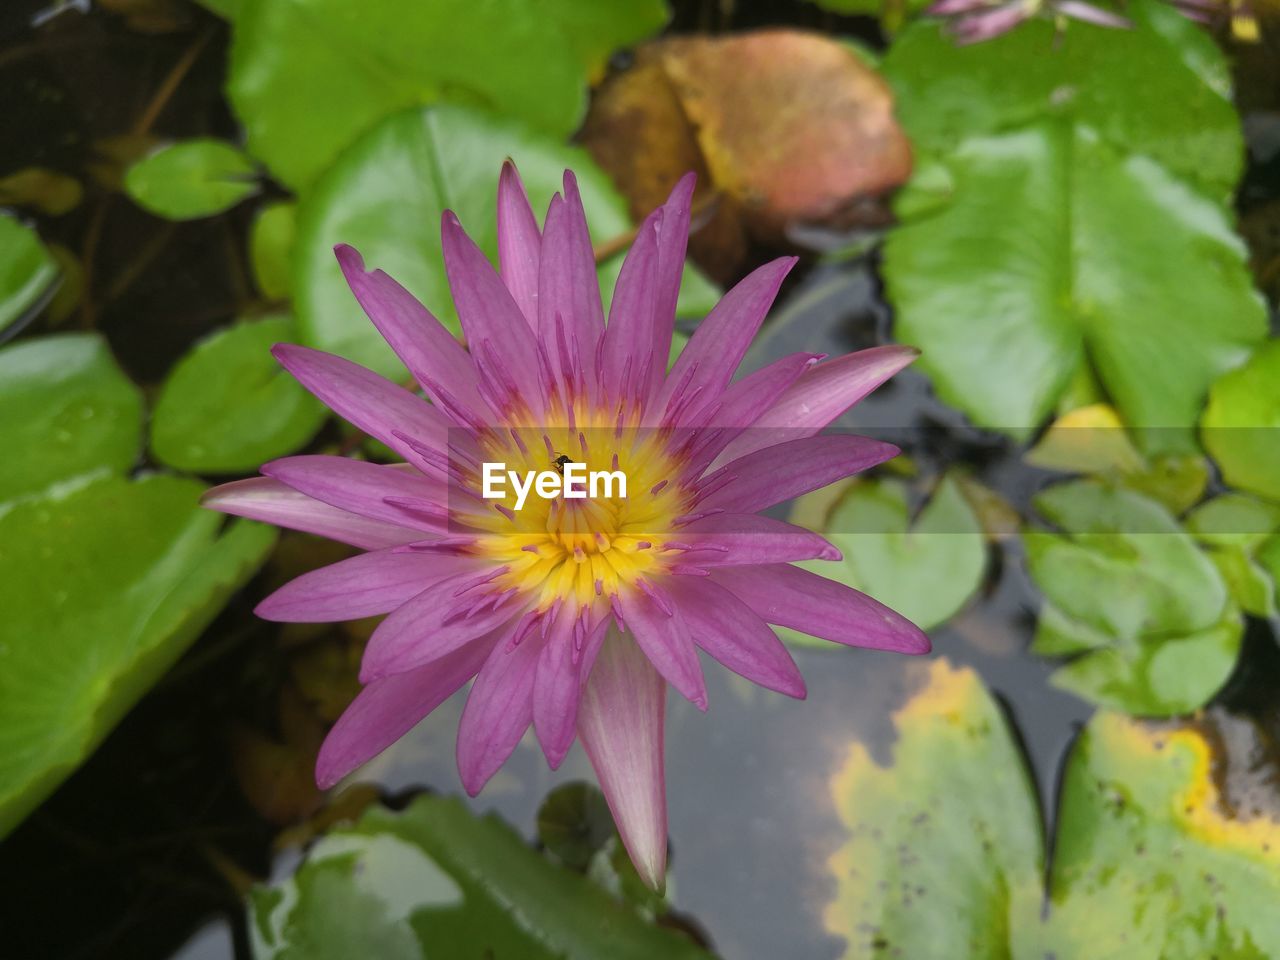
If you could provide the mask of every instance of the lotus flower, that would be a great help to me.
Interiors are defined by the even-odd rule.
[[[1010,31],[1022,23],[1037,17],[1045,17],[1058,23],[1059,29],[1070,19],[1110,28],[1125,29],[1133,26],[1128,19],[1113,11],[1082,0],[936,0],[925,12],[931,16],[944,19],[953,37],[961,44],[972,44],[992,39]]]
[[[640,226],[618,279],[606,326],[581,197],[569,172],[540,229],[514,167],[506,165],[497,190],[500,275],[450,212],[441,223],[445,266],[468,351],[412,295],[382,271],[367,272],[356,250],[340,245],[336,255],[354,296],[431,401],[340,357],[292,344],[273,348],[282,365],[335,412],[394,450],[406,463],[382,465],[334,456],[295,456],[268,463],[261,477],[226,484],[207,493],[207,507],[339,540],[364,552],[289,582],[262,602],[258,614],[275,621],[328,622],[386,614],[363,653],[360,693],[327,736],[317,760],[316,780],[326,789],[383,750],[471,680],[457,736],[457,763],[463,787],[474,796],[503,764],[531,725],[553,769],[581,737],[632,860],[647,884],[662,886],[667,842],[662,728],[668,684],[703,710],[708,703],[698,649],[746,678],[791,697],[805,697],[802,675],[769,624],[783,625],[843,644],[915,653],[928,651],[927,637],[905,618],[853,589],[788,564],[840,555],[824,538],[759,512],[894,457],[897,448],[875,440],[819,431],[916,356],[909,347],[885,346],[834,359],[794,353],[735,381],[735,373],[794,259],[769,262],[735,286],[703,321],[669,372],[667,364],[689,226],[692,175]],[[514,500],[481,496],[482,464],[545,470],[573,462],[624,474],[629,496]]]

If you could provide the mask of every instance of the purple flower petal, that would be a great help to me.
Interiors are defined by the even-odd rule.
[[[476,600],[467,592],[458,593],[476,578],[477,567],[463,564],[460,558],[454,558],[461,572],[456,576],[432,584],[391,613],[374,631],[364,652],[360,675],[362,683],[410,670],[442,657],[475,638],[497,628],[522,613],[523,605],[498,602],[473,613],[466,613]]]
[[[497,235],[501,277],[531,328],[535,330],[538,322],[538,300],[541,235],[524,187],[514,164],[509,160],[504,163],[499,181],[497,209]]]
[[[1109,28],[1124,29],[1132,28],[1133,24],[1130,20],[1114,12],[1080,0],[1057,0],[1053,7],[1056,12],[1078,20]]]
[[[483,422],[488,407],[478,391],[476,371],[469,356],[459,343],[411,293],[381,270],[366,273],[362,258],[354,248],[345,245],[335,247],[335,254],[350,288],[368,317],[418,382],[439,406],[459,408],[465,422]]]
[[[690,223],[692,199],[697,179],[693,173],[687,173],[676,184],[663,207],[660,224],[658,269],[655,281],[652,345],[647,354],[654,359],[649,368],[651,381],[647,397],[651,400],[656,395],[666,373],[666,360],[670,353],[678,298],[684,270]],[[642,351],[637,356],[644,357],[646,353]]]
[[[768,625],[730,591],[707,578],[679,577],[672,579],[668,589],[680,609],[694,642],[722,664],[742,676],[766,688],[800,699],[806,697],[806,687],[799,670],[785,646]]]
[[[860,351],[821,362],[805,371],[753,424],[753,429],[736,438],[721,458],[722,463],[786,439],[798,439],[815,434],[919,356],[919,351],[910,347],[890,345]]]
[[[845,645],[874,648],[909,654],[925,654],[931,649],[927,635],[903,616],[859,591],[796,567],[778,564],[753,567],[720,567],[712,571],[710,579],[727,588],[765,621]]]
[[[456,558],[429,554],[396,553],[391,549],[382,549],[346,559],[299,576],[275,591],[255,607],[255,613],[262,618],[279,622],[323,623],[358,619],[388,613],[423,591],[429,584],[458,573]]]
[[[700,391],[700,404],[719,397],[728,385],[746,353],[773,301],[784,278],[797,261],[796,257],[785,257],[773,261],[755,270],[730,290],[699,325],[674,365],[658,398],[655,413],[677,409],[685,397]]]
[[[310,497],[338,508],[372,519],[425,531],[439,533],[448,530],[447,520],[438,515],[431,516],[390,503],[388,499],[409,499],[443,506],[447,504],[447,490],[443,484],[400,468],[326,455],[302,455],[274,460],[261,468],[263,473]]]
[[[367,550],[399,545],[421,539],[421,530],[408,527],[409,517],[400,516],[394,524],[369,519],[311,498],[274,479],[261,476],[224,484],[206,491],[201,501],[205,507],[225,513],[318,535]]]
[[[473,684],[459,723],[457,739],[457,764],[462,783],[469,795],[475,796],[512,753],[533,719],[533,689],[542,637],[534,630],[512,647],[509,633],[501,634]]]
[[[533,332],[508,290],[484,254],[464,231],[456,216],[447,211],[442,220],[442,240],[446,271],[460,321],[473,357],[478,357],[493,393],[509,402],[521,401],[536,413],[541,413],[543,393],[537,375],[538,345]]]
[[[619,593],[618,599],[626,629],[662,676],[701,710],[707,710],[707,699],[705,681],[695,648],[678,610],[665,611],[654,598],[638,589],[629,589]]]
[[[533,707],[533,719],[535,730],[551,769],[558,769],[573,743],[584,678],[590,671],[589,651],[597,649],[609,621],[602,617],[593,629],[565,603],[551,629],[538,661]]]
[[[812,559],[841,560],[840,551],[820,535],[801,527],[776,519],[751,513],[721,513],[692,522],[680,530],[680,542],[688,542],[690,549],[680,560],[699,566],[734,565],[752,565],[764,563],[782,563]]]
[[[395,742],[475,675],[487,656],[493,640],[485,636],[445,657],[417,670],[384,679],[366,686],[344,712],[327,736],[320,750],[316,766],[316,781],[322,789],[329,789],[344,777]]]
[[[277,360],[308,390],[330,408],[362,431],[378,439],[425,473],[437,470],[397,434],[410,436],[426,446],[443,451],[447,448],[448,420],[424,400],[370,371],[345,359],[317,350],[290,344],[277,344],[272,351]]]
[[[720,476],[732,476],[734,480],[717,489],[698,504],[699,509],[718,508],[733,512],[754,513],[857,473],[893,458],[900,452],[896,446],[873,439],[851,435],[829,435],[804,438],[776,444],[748,454],[730,462],[703,482],[708,485]]]
[[[553,368],[562,383],[578,375],[591,384],[596,380],[594,367],[597,345],[604,330],[600,293],[593,251],[576,179],[571,172],[566,171],[564,178],[564,197],[552,199],[544,224],[538,291],[538,336],[547,347]],[[578,369],[570,371],[557,348],[557,323],[564,323],[566,335],[576,349]]]
[[[650,386],[649,367],[656,355],[651,351],[655,336],[654,323],[662,209],[651,214],[637,230],[636,238],[623,261],[610,307],[609,322],[604,334],[601,358],[600,383],[612,401],[647,398]]]
[[[634,641],[609,630],[590,674],[578,714],[578,731],[625,846],[643,881],[656,891],[664,888],[667,841],[667,814],[664,765],[664,720],[666,684]]]

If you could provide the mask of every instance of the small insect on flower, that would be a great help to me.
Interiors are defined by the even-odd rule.
[[[392,448],[405,462],[390,467],[333,456],[295,456],[266,464],[262,476],[214,488],[204,500],[211,508],[329,537],[364,552],[289,582],[259,605],[259,615],[277,621],[328,622],[386,614],[367,645],[361,667],[363,689],[331,730],[318,756],[316,779],[326,789],[386,748],[461,687],[472,682],[457,734],[457,761],[462,784],[474,796],[503,764],[531,725],[553,769],[580,737],[638,873],[655,889],[664,883],[667,833],[662,726],[668,685],[704,710],[708,702],[698,649],[743,676],[787,696],[805,697],[804,679],[770,623],[845,644],[920,654],[930,648],[925,635],[905,618],[851,588],[790,565],[792,561],[840,558],[834,546],[810,531],[761,515],[761,511],[890,459],[898,450],[874,439],[820,433],[841,413],[914,359],[913,349],[888,345],[833,359],[798,352],[736,379],[736,372],[794,259],[768,262],[735,286],[703,321],[670,371],[666,369],[689,228],[693,177],[682,178],[667,203],[643,221],[621,270],[606,325],[581,199],[570,172],[539,227],[513,165],[506,165],[497,189],[499,274],[450,212],[441,224],[445,266],[467,349],[398,283],[343,245],[335,253],[355,297],[413,376],[426,398],[337,356],[295,345],[276,345],[274,355],[300,382],[342,417]],[[542,494],[546,474],[557,488],[569,475],[624,479],[578,497]],[[498,464],[516,481],[538,475],[540,488],[517,505],[514,483],[481,495]]]

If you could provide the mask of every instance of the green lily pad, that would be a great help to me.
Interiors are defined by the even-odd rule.
[[[815,526],[844,554],[841,561],[812,561],[799,564],[822,576],[843,582],[868,594],[903,614],[925,630],[947,621],[964,606],[982,584],[986,566],[986,549],[979,519],[953,479],[945,478],[913,522],[909,513],[907,484],[896,480],[857,480],[820,510],[821,518],[794,516],[792,521]],[[792,643],[829,648],[830,644],[786,628],[778,628],[779,634]]]
[[[535,209],[544,210],[567,168],[575,171],[594,238],[616,237],[632,229],[621,197],[584,151],[559,144],[512,121],[462,107],[443,106],[400,113],[380,124],[349,149],[304,199],[300,208],[294,282],[301,334],[305,343],[346,357],[393,378],[404,378],[403,366],[360,311],[332,255],[335,243],[349,243],[359,250],[370,267],[382,268],[404,285],[456,333],[459,329],[444,271],[439,227],[442,211],[452,208],[478,245],[496,260],[496,186],[502,163],[508,157],[515,159]],[[715,289],[699,278],[685,284],[695,297],[682,299],[681,310],[707,310],[715,301]],[[606,297],[619,267],[617,257],[599,270]]]
[[[176,143],[162,147],[131,166],[125,174],[124,185],[126,192],[140,206],[159,217],[180,221],[207,217],[229,209],[258,190],[257,172],[252,160],[235,147],[223,141],[202,138]]]
[[[140,449],[142,425],[142,399],[139,391],[118,368],[105,342],[95,334],[73,334],[31,339],[0,349],[0,408],[5,412],[0,421],[0,448],[6,452],[0,459],[0,504],[44,491],[49,486],[97,471],[120,473],[134,464]]]
[[[1024,458],[1028,464],[1050,470],[1097,476],[1155,499],[1176,514],[1181,514],[1200,500],[1208,484],[1210,468],[1204,457],[1197,455],[1170,455],[1147,459],[1134,447],[1122,422],[1112,407],[1103,403],[1090,402],[1061,414]]]
[[[535,5],[516,0],[476,3],[469,0],[440,0],[422,5],[373,0],[353,7],[344,0],[288,0],[250,4],[236,17],[228,91],[247,132],[249,150],[268,165],[277,178],[296,190],[310,186],[350,143],[387,116],[405,108],[447,100],[498,109],[555,138],[564,139],[577,128],[585,108],[588,81],[611,51],[638,41],[660,29],[668,16],[662,0],[631,0],[603,5],[591,0],[546,0]]]
[[[278,364],[270,352],[272,345],[296,339],[292,318],[280,316],[241,322],[198,343],[176,365],[164,383],[155,406],[151,426],[151,449],[158,460],[177,469],[202,473],[226,473],[250,471],[269,460],[295,452],[313,437],[327,417],[327,410]]]
[[[1272,617],[1277,613],[1276,577],[1280,569],[1271,559],[1280,543],[1280,504],[1263,501],[1239,493],[1226,493],[1202,504],[1187,517],[1187,528],[1196,539],[1207,547],[1209,556],[1217,566],[1234,598],[1244,611],[1259,617]]]
[[[56,263],[35,232],[10,216],[0,214],[0,333],[20,318],[44,296],[57,279],[59,271]]]
[[[885,70],[896,88],[900,117],[926,161],[927,180],[908,185],[898,204],[905,225],[889,234],[883,267],[900,339],[923,348],[921,363],[943,399],[965,411],[976,423],[1024,438],[1050,414],[1086,364],[1147,452],[1194,452],[1192,431],[1210,383],[1241,361],[1266,334],[1265,310],[1255,292],[1226,199],[1241,167],[1238,122],[1220,87],[1225,65],[1209,39],[1158,3],[1139,0],[1128,7],[1135,30],[1071,29],[1055,40],[1050,23],[1033,23],[990,43],[958,47],[933,23],[908,27],[885,61]],[[938,165],[946,166],[945,188],[939,188]]]
[[[1047,892],[1041,879],[1045,851],[1035,795],[1009,724],[975,673],[936,661],[925,686],[894,716],[899,736],[889,766],[880,766],[864,746],[855,743],[831,785],[837,811],[849,834],[830,862],[838,890],[824,914],[826,928],[849,941],[844,958],[944,957],[966,960],[1122,960],[1258,960],[1280,952],[1280,924],[1273,906],[1280,894],[1280,822],[1264,815],[1234,814],[1218,791],[1210,740],[1191,724],[1152,724],[1105,712],[1096,715],[1077,740],[1066,768]]]
[[[359,956],[375,956],[383,960],[421,960],[426,957],[472,960],[507,957],[529,960],[651,960],[655,958],[710,958],[707,953],[677,932],[652,925],[579,874],[562,868],[530,849],[512,829],[493,815],[476,818],[458,798],[421,796],[399,815],[380,807],[371,808],[354,827],[332,832],[317,843],[294,877],[274,887],[256,889],[250,896],[250,924],[255,960],[346,960]]]
[[[265,297],[274,300],[284,300],[290,297],[292,290],[292,268],[291,259],[296,239],[297,205],[289,202],[275,202],[258,210],[250,234],[250,256],[255,282]]]
[[[1035,21],[983,44],[957,45],[936,20],[912,24],[896,39],[884,61],[885,72],[895,91],[896,113],[920,151],[944,156],[966,139],[990,135],[1057,117],[1075,126],[1090,128],[1123,153],[1147,155],[1172,173],[1198,184],[1213,198],[1225,201],[1232,193],[1243,166],[1239,120],[1232,105],[1229,65],[1211,37],[1167,5],[1151,0],[1133,0],[1124,11],[1135,27],[1127,30],[1084,27],[1059,32],[1051,21]]]
[[[952,668],[942,658],[929,664],[926,685],[894,715],[898,736],[890,765],[882,768],[863,744],[855,742],[830,785],[837,812],[849,835],[827,864],[836,881],[836,895],[824,912],[826,930],[849,941],[844,958],[947,958],[973,960],[1010,956],[1010,926],[1036,917],[1044,852],[1034,788],[1003,714],[972,670]]]
[[[1242,631],[1240,617],[1218,568],[1162,505],[1135,492],[1095,481],[1079,481],[1053,486],[1035,498],[1035,509],[1063,533],[1029,530],[1023,534],[1029,570],[1045,599],[1033,649],[1047,656],[1078,656],[1055,673],[1051,681],[1089,700],[1144,715],[1165,716],[1188,712],[1204,704],[1224,684],[1237,659]]]
[[[171,664],[265,559],[276,537],[270,528],[238,520],[221,533],[223,518],[197,506],[203,485],[193,480],[153,475],[137,481],[107,477],[61,495],[20,502],[0,519],[0,607],[6,612],[0,623],[0,837],[9,831],[93,750],[117,721]]]
[[[1150,725],[1112,713],[1101,713],[1093,719],[1076,744],[1066,767],[1050,888],[1052,912],[1041,942],[1058,957],[1139,960],[1249,960],[1280,955],[1280,921],[1273,906],[1280,898],[1280,823],[1267,815],[1232,811],[1220,793],[1211,741],[1193,725]]]
[[[1211,387],[1207,406],[1201,421],[1201,436],[1206,448],[1220,466],[1225,480],[1233,486],[1275,500],[1280,500],[1280,340],[1274,338],[1261,346],[1245,364],[1221,376]]]

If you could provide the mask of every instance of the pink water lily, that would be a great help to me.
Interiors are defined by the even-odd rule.
[[[769,262],[735,285],[705,319],[668,372],[668,358],[689,226],[692,175],[641,225],[624,263],[605,324],[592,248],[576,183],[569,172],[540,229],[514,167],[506,165],[498,189],[499,274],[450,212],[442,223],[444,263],[468,348],[464,348],[410,293],[347,246],[335,251],[355,297],[428,398],[341,358],[302,346],[277,345],[276,358],[308,389],[350,423],[386,444],[406,462],[389,466],[332,456],[295,456],[266,464],[262,476],[217,487],[204,500],[214,509],[328,537],[361,549],[358,555],[295,579],[262,602],[257,613],[277,621],[328,622],[386,614],[369,641],[361,666],[362,691],[334,726],[317,758],[317,781],[330,787],[398,739],[473,678],[457,734],[457,761],[462,784],[474,796],[503,764],[531,725],[553,769],[580,737],[630,855],[644,881],[659,888],[665,876],[666,836],[663,729],[667,685],[704,710],[708,701],[698,649],[763,687],[802,699],[806,685],[771,623],[844,644],[919,654],[928,651],[928,638],[905,618],[851,588],[790,565],[792,561],[840,556],[821,536],[761,514],[765,509],[887,460],[899,451],[876,439],[820,433],[833,419],[915,358],[909,347],[885,346],[833,359],[795,353],[735,380],[736,371],[794,260]],[[628,493],[578,499],[481,497],[481,464],[498,462],[527,471],[578,463],[626,476]]]

